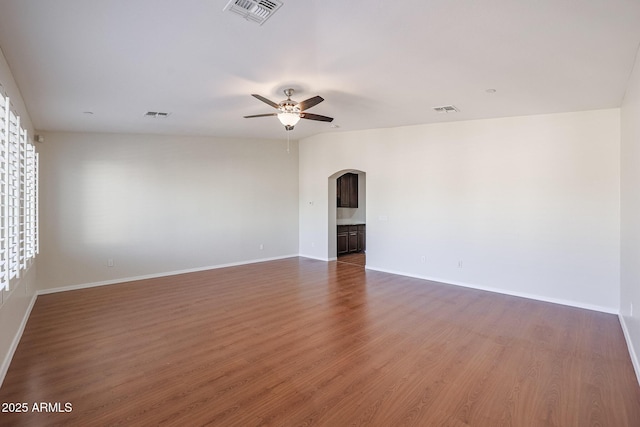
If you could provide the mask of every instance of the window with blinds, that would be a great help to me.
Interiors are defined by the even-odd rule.
[[[9,290],[12,279],[19,278],[22,270],[26,270],[39,251],[38,244],[38,156],[33,145],[28,142],[27,131],[21,127],[20,117],[11,110],[9,97],[0,92],[0,282],[0,290]]]

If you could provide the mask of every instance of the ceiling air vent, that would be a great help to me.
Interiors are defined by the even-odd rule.
[[[455,106],[451,105],[447,105],[445,106],[433,107],[433,110],[439,113],[452,113],[459,112],[459,111]]]
[[[158,118],[165,118],[169,116],[170,114],[171,113],[163,112],[156,112],[150,111],[145,114],[145,117]]]
[[[277,11],[282,6],[282,2],[275,0],[230,0],[224,8],[223,11],[229,11],[238,14],[247,20],[255,22],[261,25]]]

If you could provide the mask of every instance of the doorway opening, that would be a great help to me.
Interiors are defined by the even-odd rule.
[[[351,264],[359,265],[365,267],[366,261],[366,172],[354,169],[348,169],[336,172],[329,177],[329,204],[328,226],[329,234],[328,239],[329,259]]]

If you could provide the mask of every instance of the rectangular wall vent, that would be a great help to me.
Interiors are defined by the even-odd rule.
[[[156,112],[150,111],[145,114],[145,117],[158,118],[165,118],[169,116],[170,114],[171,113],[163,112]]]
[[[227,11],[235,13],[250,21],[257,23],[261,25],[277,11],[282,6],[282,2],[275,0],[230,0],[224,8],[223,11]]]
[[[459,111],[455,106],[451,105],[447,105],[445,106],[433,107],[433,110],[439,113],[452,113],[459,112]]]

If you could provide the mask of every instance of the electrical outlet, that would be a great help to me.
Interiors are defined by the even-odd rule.
[[[426,261],[426,256],[422,255],[424,256],[421,256],[421,263],[425,263]]]
[[[464,261],[460,260],[458,262],[458,268],[462,268],[463,266],[463,262]]]
[[[259,245],[259,249],[262,250],[264,249],[264,245],[262,243]]]
[[[114,259],[110,258],[109,258],[107,262],[107,266],[110,267],[114,267]]]

